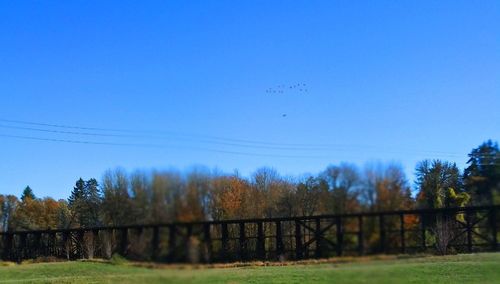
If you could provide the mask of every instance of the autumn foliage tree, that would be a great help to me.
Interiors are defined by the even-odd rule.
[[[229,174],[211,171],[201,167],[196,167],[184,172],[174,170],[162,171],[138,171],[130,174],[121,169],[107,171],[99,182],[95,179],[77,180],[68,200],[56,200],[49,198],[38,198],[30,187],[26,187],[19,199],[11,195],[0,195],[0,230],[13,230],[47,228],[90,227],[98,225],[150,224],[177,221],[194,221],[251,218],[264,218],[326,214],[340,214],[364,211],[388,211],[412,208],[432,208],[462,206],[469,204],[491,204],[500,188],[499,162],[499,152],[497,143],[487,141],[471,152],[468,167],[462,175],[456,164],[439,160],[423,161],[417,165],[415,194],[413,195],[407,178],[401,166],[393,163],[368,165],[361,171],[357,166],[346,163],[331,165],[316,175],[308,175],[302,178],[284,177],[272,168],[259,168],[247,178],[237,173]]]

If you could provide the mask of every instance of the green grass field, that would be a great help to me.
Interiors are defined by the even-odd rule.
[[[144,268],[127,265],[115,265],[106,263],[86,262],[70,262],[27,264],[4,266],[0,265],[0,283],[500,283],[500,253],[486,253],[480,254],[402,259],[396,260],[374,260],[366,262],[335,264],[320,264],[277,266],[254,266],[235,268],[207,268],[193,269],[163,268],[159,269]]]

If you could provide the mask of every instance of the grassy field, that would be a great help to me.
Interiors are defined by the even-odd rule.
[[[0,283],[135,283],[500,283],[500,253],[487,253],[481,254],[417,258],[393,260],[375,260],[363,262],[335,264],[320,264],[277,266],[254,266],[234,268],[208,268],[192,269],[166,268],[156,269],[137,267],[127,264],[118,265],[92,262],[71,262],[28,264],[3,266],[0,262]]]

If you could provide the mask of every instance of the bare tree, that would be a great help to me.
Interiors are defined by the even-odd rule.
[[[448,254],[449,245],[455,236],[455,231],[453,227],[453,221],[450,216],[446,214],[443,214],[436,217],[436,222],[431,230],[435,237],[435,244],[437,252],[443,255]]]

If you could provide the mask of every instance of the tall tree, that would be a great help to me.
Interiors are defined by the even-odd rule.
[[[100,209],[102,202],[102,197],[97,180],[92,178],[85,182],[85,197],[87,213],[86,214],[86,219],[85,221],[87,226],[95,226],[100,225]]]
[[[74,225],[79,226],[83,226],[83,222],[85,211],[85,182],[81,177],[75,184],[75,185],[68,200],[68,207],[71,211],[71,215],[70,226]]]
[[[460,197],[464,196],[463,184],[460,172],[455,163],[437,160],[430,162],[428,159],[418,164],[416,170],[416,184],[418,188],[417,202],[419,207],[428,208],[451,207],[457,206],[455,195],[460,194]]]
[[[328,197],[328,185],[326,181],[321,178],[309,177],[305,181],[301,182],[297,186],[297,199],[300,203],[300,211],[301,215],[306,216],[310,216],[325,213],[327,207]]]
[[[178,203],[185,188],[182,178],[178,172],[172,171],[167,171],[165,172],[154,172],[152,177],[151,208],[151,221],[155,223],[160,222],[169,222],[177,218],[179,213]]]
[[[17,198],[13,195],[1,195],[0,193],[0,232],[5,232],[9,230],[9,225],[12,221],[13,216],[14,212],[16,209],[19,202]]]
[[[209,215],[209,195],[211,188],[209,172],[203,168],[198,167],[192,169],[187,175],[185,182],[185,191],[180,202],[182,215],[178,219],[182,221],[198,221],[205,220]]]
[[[15,211],[18,207],[19,201],[16,196],[12,195],[9,195],[5,196],[1,196],[2,201],[0,205],[1,212],[0,215],[1,215],[0,222],[0,231],[7,231],[10,229],[9,225],[13,223],[13,220],[15,215]]]
[[[498,144],[490,140],[489,140],[472,150],[469,155],[468,166],[464,172],[464,178],[466,189],[473,195],[473,202],[476,204],[500,204],[500,150]]]
[[[330,204],[328,207],[327,213],[340,214],[359,210],[359,204],[358,199],[360,183],[360,175],[357,168],[353,165],[343,163],[339,166],[330,166],[320,175],[324,178],[328,185],[330,194]]]
[[[44,209],[41,200],[37,199],[34,194],[32,189],[29,186],[25,188],[21,197],[21,201],[16,208],[14,212],[12,222],[10,225],[13,230],[23,230],[42,229],[46,228],[40,227],[43,223],[44,213]]]
[[[289,190],[287,183],[279,174],[275,169],[263,167],[259,169],[252,175],[251,180],[252,191],[251,193],[256,215],[255,217],[261,217],[272,218],[281,215],[278,204],[280,200],[284,197],[285,191]]]
[[[213,178],[212,191],[210,197],[210,214],[213,220],[244,218],[252,216],[254,211],[250,209],[249,198],[250,186],[247,181],[236,175],[232,175],[230,176],[221,176]]]
[[[21,196],[21,201],[25,201],[28,198],[34,200],[36,199],[36,195],[35,197],[33,190],[28,186],[23,190],[23,192]]]
[[[404,209],[412,206],[411,190],[403,170],[400,165],[392,163],[387,164],[379,164],[367,168],[365,172],[365,181],[361,189],[361,195],[369,210],[378,211],[387,211]]]
[[[102,184],[103,192],[103,200],[102,204],[103,220],[107,225],[125,225],[136,221],[130,219],[131,205],[132,205],[129,193],[129,183],[127,175],[123,170],[118,169],[114,171],[109,171],[105,173]]]
[[[152,192],[150,180],[148,179],[147,175],[142,172],[138,171],[131,175],[131,198],[132,208],[131,217],[139,223],[150,223],[151,221],[150,217]]]

